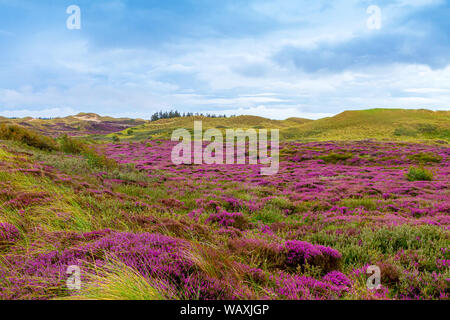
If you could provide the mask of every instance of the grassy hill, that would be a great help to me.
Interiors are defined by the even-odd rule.
[[[44,119],[24,118],[18,119],[0,118],[0,123],[15,124],[38,132],[42,134],[55,137],[65,133],[72,136],[87,136],[99,141],[112,141],[115,135],[122,141],[136,141],[150,139],[170,139],[173,130],[180,128],[193,130],[193,124],[195,120],[201,120],[203,124],[203,129],[216,128],[224,131],[229,128],[256,129],[279,129],[281,139],[286,140],[313,141],[340,140],[360,140],[369,139],[399,141],[436,142],[442,141],[450,142],[450,111],[411,110],[403,109],[371,109],[369,110],[345,111],[335,116],[321,119],[315,121],[301,118],[289,118],[285,120],[272,120],[256,116],[241,116],[226,118],[211,118],[200,116],[174,118],[151,121],[140,119],[103,117],[93,113],[80,113],[76,115],[62,118]]]
[[[104,117],[93,113],[80,113],[76,115],[58,118],[44,119],[38,119],[29,117],[12,119],[8,118],[0,117],[0,124],[7,124],[18,125],[38,132],[45,135],[52,136],[58,136],[65,133],[72,136],[83,136],[93,134],[106,134],[119,131],[141,124],[146,123],[146,121],[141,119],[121,118]]]
[[[228,118],[211,118],[200,116],[164,119],[146,123],[123,131],[118,133],[108,135],[107,137],[111,138],[115,135],[124,140],[140,140],[152,138],[165,139],[169,139],[172,133],[175,129],[182,128],[193,130],[194,121],[202,121],[202,126],[204,130],[211,128],[215,128],[223,130],[237,128],[247,129],[251,128],[256,129],[270,128],[287,129],[297,127],[302,124],[312,122],[313,120],[297,118],[292,118],[285,120],[272,120],[256,116],[239,116]]]
[[[282,131],[284,138],[289,139],[324,140],[352,140],[367,139],[390,140],[403,140],[407,141],[422,140],[450,140],[450,111],[411,110],[401,109],[369,109],[371,110],[351,111],[346,111],[333,117],[320,119],[315,121],[303,124],[295,128],[290,128]]]
[[[203,129],[216,128],[224,130],[228,128],[258,129],[265,128],[269,129],[276,128],[280,129],[280,135],[283,140],[319,141],[330,140],[359,140],[368,139],[402,141],[450,141],[450,111],[411,110],[401,109],[371,109],[359,111],[346,111],[335,116],[316,120],[312,120],[297,118],[291,118],[284,120],[272,120],[255,116],[240,116],[229,118],[207,118],[197,116],[193,117],[166,119],[146,123],[114,134],[110,134],[105,137],[95,137],[111,139],[116,134],[120,140],[140,140],[152,138],[170,138],[172,131],[178,128],[185,128],[192,131],[194,120],[203,120]]]

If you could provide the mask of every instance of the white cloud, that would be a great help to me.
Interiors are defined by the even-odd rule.
[[[16,117],[23,118],[21,117],[46,118],[63,117],[76,114],[75,110],[71,108],[51,108],[47,109],[31,110],[26,109],[14,110],[6,110],[0,111],[0,116],[9,117]]]
[[[438,88],[410,88],[402,90],[405,92],[414,93],[424,94],[443,93],[450,93],[450,89]]]
[[[16,65],[9,65],[8,74],[14,75],[0,87],[0,114],[8,116],[49,116],[53,113],[60,115],[70,112],[89,111],[116,116],[138,116],[148,118],[153,112],[168,108],[175,108],[182,111],[206,112],[234,114],[251,114],[278,119],[290,117],[304,117],[313,119],[330,116],[346,109],[366,109],[372,107],[381,107],[450,109],[450,93],[447,87],[450,82],[450,68],[434,70],[421,66],[410,65],[383,67],[356,72],[321,75],[305,74],[293,68],[280,66],[272,62],[271,56],[285,45],[310,46],[320,40],[327,39],[331,41],[342,40],[366,31],[365,27],[366,11],[355,1],[341,1],[330,9],[317,2],[312,3],[290,0],[280,4],[271,4],[267,1],[255,1],[250,6],[255,12],[276,20],[292,23],[292,27],[281,29],[258,36],[200,40],[196,41],[180,39],[161,48],[94,48],[86,37],[76,37],[65,40],[61,35],[38,33],[18,51]],[[401,6],[424,6],[437,2],[429,0],[400,1]],[[385,9],[392,18],[402,15],[398,1],[395,10],[390,5]],[[122,2],[116,1],[111,10],[119,8]]]

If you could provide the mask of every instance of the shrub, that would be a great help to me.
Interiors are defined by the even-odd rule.
[[[428,163],[432,162],[439,163],[442,161],[442,157],[439,155],[431,153],[417,153],[419,154],[414,154],[409,156],[408,158],[411,160],[416,161],[422,163]]]
[[[71,138],[66,134],[59,138],[59,140],[60,148],[62,152],[73,154],[80,154],[85,150],[85,146],[81,141]]]
[[[364,229],[361,235],[361,238],[364,244],[364,248],[369,251],[374,250],[378,251],[384,254],[394,254],[401,250],[414,250],[421,249],[431,254],[437,249],[433,247],[442,239],[445,239],[445,233],[439,227],[430,225],[412,226],[406,225],[402,225],[394,228],[390,227],[384,227],[374,231],[369,229]]]
[[[353,154],[349,153],[333,153],[333,152],[323,156],[320,156],[319,159],[321,159],[326,163],[336,163],[340,161],[344,161],[348,159],[353,158]]]
[[[417,135],[417,132],[415,130],[408,128],[400,127],[395,129],[393,134],[396,136],[408,136],[413,137]]]
[[[117,135],[113,135],[112,139],[114,143],[115,142],[119,142],[120,140],[120,139]]]
[[[94,148],[86,147],[86,148],[83,152],[83,154],[87,161],[89,165],[89,166],[93,167],[102,168],[113,169],[117,168],[118,164],[117,163],[114,159],[109,158],[102,154],[99,154]]]
[[[380,268],[381,274],[381,282],[384,286],[389,285],[397,284],[400,280],[400,276],[399,269],[395,266],[391,264],[384,262],[378,262],[376,265]]]
[[[293,240],[285,242],[286,256],[286,266],[289,268],[293,268],[302,267],[307,264],[320,267],[324,273],[339,269],[340,261],[342,255],[336,250],[329,247],[319,245],[315,245],[303,241]]]
[[[54,139],[37,133],[22,127],[14,125],[10,125],[2,124],[0,127],[0,139],[17,141],[25,144],[29,146],[37,148],[42,150],[46,150],[50,151],[59,149]]]
[[[104,168],[113,169],[117,168],[117,162],[113,159],[109,158],[102,154],[99,154],[94,148],[89,146],[81,141],[70,137],[64,134],[59,140],[60,146],[61,151],[72,154],[82,155],[86,158],[87,162],[90,167]]]
[[[407,180],[410,181],[429,181],[433,180],[433,173],[430,171],[424,168],[420,167],[410,167],[407,174],[406,175]]]
[[[135,132],[131,129],[128,129],[127,132],[128,135],[131,135]]]
[[[249,224],[245,217],[244,217],[242,213],[238,212],[228,212],[223,210],[217,213],[213,213],[206,219],[206,223],[210,222],[217,223],[222,226],[225,227],[233,227],[237,228],[241,230],[245,230],[249,225]]]
[[[275,243],[272,243],[262,239],[253,239],[241,238],[239,239],[231,239],[228,244],[231,251],[236,254],[242,256],[247,260],[251,258],[256,260],[259,265],[267,264],[273,267],[279,267],[283,262],[283,247]]]
[[[0,223],[0,243],[5,242],[13,242],[17,241],[20,237],[20,235],[19,231],[14,225],[7,223]]]
[[[424,123],[422,124],[418,124],[417,127],[418,131],[424,134],[433,134],[437,132],[438,128],[436,125]]]
[[[348,278],[347,276],[346,276],[342,273],[338,271],[333,271],[331,272],[326,274],[323,278],[324,281],[330,282],[336,286],[349,287],[351,286],[351,282]]]

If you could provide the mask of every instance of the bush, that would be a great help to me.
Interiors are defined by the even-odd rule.
[[[135,132],[131,129],[128,129],[127,132],[128,135],[131,135]]]
[[[389,263],[385,262],[379,262],[375,264],[380,268],[381,274],[381,282],[384,286],[389,285],[397,284],[400,280],[400,273],[398,267]]]
[[[2,243],[13,242],[17,241],[20,237],[20,233],[18,229],[13,225],[8,223],[0,223],[0,244]]]
[[[223,210],[216,213],[212,213],[206,220],[206,223],[210,222],[212,223],[216,223],[224,227],[234,227],[241,230],[245,230],[249,225],[249,223],[246,218],[245,218],[241,212],[228,212],[224,210]]]
[[[117,135],[113,135],[112,139],[114,143],[115,142],[119,142],[120,140],[120,139]]]
[[[60,148],[62,152],[73,154],[80,154],[85,150],[85,146],[81,141],[68,137],[67,134],[66,134],[59,138],[59,140]]]
[[[415,130],[408,128],[400,127],[395,129],[393,134],[396,136],[408,136],[413,137],[417,135],[417,132]]]
[[[113,159],[108,158],[104,155],[100,154],[92,147],[91,147],[79,140],[74,139],[65,135],[59,139],[61,151],[72,154],[81,155],[85,157],[89,166],[92,167],[113,169],[117,167],[117,162]]]
[[[50,151],[59,149],[54,139],[37,133],[16,125],[10,125],[2,124],[0,127],[0,139],[17,141],[25,144],[29,146],[37,148],[42,150],[46,150]]]
[[[321,159],[326,163],[336,163],[339,161],[344,161],[348,159],[353,158],[353,154],[349,153],[332,153],[322,156],[320,156],[319,159]]]
[[[417,125],[418,131],[424,134],[433,134],[437,132],[438,128],[436,125],[435,125],[425,123],[423,124],[419,124]]]
[[[254,239],[241,238],[237,239],[231,239],[228,244],[230,251],[235,254],[239,255],[243,257],[248,261],[251,261],[258,264],[260,266],[267,265],[270,267],[277,267],[282,265],[284,261],[283,249],[282,246],[262,239]]]
[[[407,174],[406,175],[407,180],[410,181],[429,181],[433,180],[433,173],[430,171],[424,168],[420,167],[410,167]]]
[[[94,149],[89,147],[85,147],[87,148],[83,151],[83,156],[87,159],[88,165],[92,167],[102,168],[113,169],[117,168],[117,162],[113,159],[107,158],[105,155],[97,153],[98,152]]]
[[[442,157],[440,155],[431,153],[418,153],[416,154],[410,155],[408,158],[411,160],[416,161],[420,163],[431,163],[429,162],[439,163],[442,161]]]
[[[428,225],[414,226],[402,225],[394,228],[390,227],[384,227],[374,231],[366,228],[361,235],[361,239],[367,251],[375,250],[384,254],[395,254],[399,252],[399,250],[417,250],[419,249],[429,253],[433,257],[437,249],[435,246],[440,246],[439,241],[445,239],[445,232],[436,226]]]
[[[302,267],[306,264],[322,268],[322,272],[327,273],[335,270],[339,270],[342,256],[341,253],[334,249],[320,245],[314,245],[307,242],[295,240],[285,242],[286,255],[286,259],[285,263],[288,268],[293,268]]]

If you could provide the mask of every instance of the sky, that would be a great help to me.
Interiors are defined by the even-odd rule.
[[[197,112],[221,114],[250,114],[276,119],[299,117],[316,119],[337,114],[343,111],[374,108],[397,108],[450,110],[450,0],[339,0],[327,1],[279,0],[157,0],[0,0],[0,116],[15,117],[54,117],[89,112],[118,117],[149,118],[155,111],[176,109],[182,112]],[[66,23],[74,21],[66,10],[71,4],[80,8],[80,29],[69,29]]]

